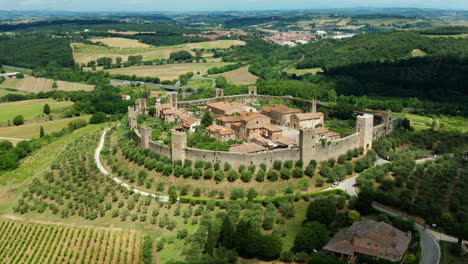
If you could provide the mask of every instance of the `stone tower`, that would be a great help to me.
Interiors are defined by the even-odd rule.
[[[301,160],[305,163],[303,164],[308,164],[310,161],[314,159],[315,145],[316,140],[315,137],[315,129],[300,129],[299,140],[299,145],[301,152]]]
[[[137,126],[137,113],[134,108],[134,107],[129,106],[128,109],[128,118],[129,126],[131,130],[135,129]]]
[[[186,157],[185,150],[187,146],[187,134],[184,132],[180,132],[176,131],[172,133],[171,138],[171,155],[172,161],[181,160],[179,161],[184,161]]]
[[[312,100],[311,103],[311,113],[316,113],[317,111],[317,102],[316,100]]]
[[[215,98],[225,97],[224,96],[224,89],[222,89],[216,88],[215,91]]]
[[[145,113],[146,107],[146,99],[144,98],[139,98],[141,99],[136,99],[135,102],[136,106],[136,110],[141,114]]]
[[[178,93],[176,92],[170,92],[168,93],[167,93],[169,105],[170,103],[172,107],[177,108],[178,102]]]
[[[144,126],[145,127],[141,127],[140,131],[141,137],[140,146],[144,148],[149,148],[149,142],[152,138],[152,128]]]
[[[365,153],[372,148],[373,132],[373,124],[374,116],[370,114],[363,114],[365,115],[358,116],[357,119],[356,123],[357,131],[359,134],[359,147],[363,147]]]
[[[248,95],[252,96],[256,96],[257,94],[257,87],[255,86],[249,86],[248,89]]]

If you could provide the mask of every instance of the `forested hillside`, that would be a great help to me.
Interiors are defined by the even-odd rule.
[[[39,66],[44,66],[50,63],[55,63],[60,66],[68,67],[74,65],[74,62],[70,45],[68,40],[64,38],[53,38],[46,35],[35,35],[31,36],[27,35],[26,36],[16,37],[10,37],[2,36],[0,39],[0,64],[12,65],[29,68],[33,68]]]
[[[383,32],[356,36],[346,40],[338,40],[328,39],[311,43],[298,48],[305,54],[305,59],[296,66],[300,69],[320,67],[327,69],[349,65],[370,62],[395,62],[402,59],[407,59],[412,57],[411,52],[415,49],[421,50],[429,55],[446,56],[450,55],[462,57],[468,56],[468,39],[429,38],[418,33],[414,32],[403,32],[385,33]]]

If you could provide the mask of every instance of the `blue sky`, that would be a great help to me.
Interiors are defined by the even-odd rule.
[[[299,9],[316,8],[369,7],[413,7],[430,8],[453,9],[468,9],[468,0],[0,0],[0,10],[58,10],[81,11],[172,11],[237,10]]]

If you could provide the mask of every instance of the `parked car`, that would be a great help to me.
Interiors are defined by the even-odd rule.
[[[334,182],[331,186],[331,188],[335,188],[338,187],[339,183],[340,182]]]

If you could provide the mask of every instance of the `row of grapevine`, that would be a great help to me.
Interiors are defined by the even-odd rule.
[[[140,244],[141,237],[140,233],[136,232],[73,227],[53,225],[47,225],[17,221],[13,221],[5,219],[0,219],[0,259],[0,263],[9,264],[36,264],[47,263],[51,264],[55,263],[60,264],[110,263],[117,264],[136,264],[140,262]]]

